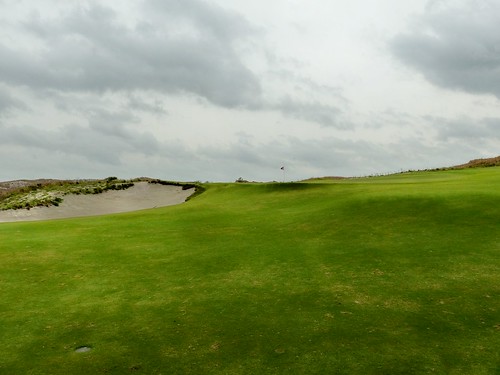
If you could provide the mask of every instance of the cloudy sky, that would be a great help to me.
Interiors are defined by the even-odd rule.
[[[58,178],[138,177],[146,176],[187,181],[233,181],[239,177],[257,181],[281,180],[284,165],[288,181],[328,175],[354,176],[447,166],[500,154],[500,0],[128,0],[75,1],[59,0],[0,0],[0,180],[47,177]]]

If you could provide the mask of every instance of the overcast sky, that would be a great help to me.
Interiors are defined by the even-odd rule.
[[[143,176],[188,181],[281,180],[284,165],[287,181],[329,175],[354,176],[456,165],[477,158],[500,155],[500,0],[145,0],[68,1],[64,0],[0,0],[0,180],[31,178],[95,178],[113,176],[127,178]]]

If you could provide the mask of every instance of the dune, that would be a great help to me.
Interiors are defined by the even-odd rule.
[[[65,195],[63,201],[59,206],[43,207],[38,207],[29,209],[24,209],[0,211],[0,222],[31,221],[58,219],[75,217],[92,216],[134,211],[159,207],[174,205],[183,203],[187,198],[195,192],[195,188],[183,190],[181,186],[155,184],[151,184],[146,182],[140,182],[125,190],[109,191],[100,194],[84,195]]]

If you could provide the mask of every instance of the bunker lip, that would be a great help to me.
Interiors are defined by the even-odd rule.
[[[146,182],[137,182],[134,186],[125,190],[115,191],[108,191],[100,194],[86,195],[67,195],[59,206],[43,207],[36,207],[29,210],[25,209],[0,211],[0,222],[34,221],[89,216],[93,216],[141,210],[180,204],[184,202],[191,195],[195,192],[194,188],[185,190],[180,186],[153,184]]]

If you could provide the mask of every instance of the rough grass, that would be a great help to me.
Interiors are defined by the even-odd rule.
[[[210,184],[204,194],[180,206],[102,217],[32,223],[0,224],[0,374],[159,373],[294,374],[498,374],[500,370],[499,256],[500,245],[500,168],[455,171],[425,172],[366,179],[294,184]],[[92,346],[90,353],[75,353],[76,347]]]

